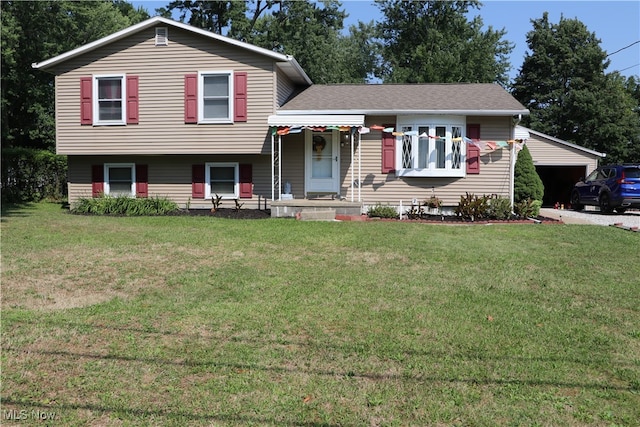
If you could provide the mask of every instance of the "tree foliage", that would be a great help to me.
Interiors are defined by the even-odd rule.
[[[245,28],[247,23],[246,10],[247,12],[247,4],[243,1],[219,1],[189,0],[176,0],[169,3],[166,8],[161,8],[159,11],[161,15],[171,19],[173,11],[179,11],[179,20],[195,27],[201,28],[224,36],[225,29],[233,25],[233,27]],[[258,6],[261,4],[261,0],[257,0]]]
[[[527,43],[531,52],[526,55],[523,65],[513,84],[513,95],[532,112],[523,122],[533,129],[570,142],[605,153],[612,162],[631,160],[640,142],[640,124],[637,110],[638,102],[634,100],[625,78],[616,73],[604,74],[609,64],[606,53],[600,47],[600,41],[594,33],[589,32],[584,24],[578,20],[561,18],[558,24],[550,23],[546,12],[541,19],[533,20],[533,30],[527,34]]]
[[[505,30],[494,31],[491,27],[483,33],[481,17],[477,17],[469,22],[466,15],[471,8],[479,8],[481,4],[478,0],[462,1],[440,1],[434,0],[424,1],[378,0],[376,2],[385,19],[378,24],[378,33],[381,44],[381,65],[375,74],[385,82],[398,83],[494,82],[506,84],[509,65],[507,56],[514,47],[501,38],[506,34]]]
[[[535,200],[542,201],[544,193],[544,186],[537,172],[528,148],[525,144],[522,150],[519,151],[514,168],[514,199],[516,203],[531,200]]]
[[[17,146],[52,149],[55,141],[54,106],[54,76],[32,68],[32,63],[40,62],[105,36],[147,18],[147,12],[134,9],[128,2],[92,1],[81,2],[71,1],[3,1],[1,5],[2,81],[2,112],[1,127],[2,147]]]

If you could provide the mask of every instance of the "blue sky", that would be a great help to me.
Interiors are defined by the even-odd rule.
[[[611,62],[607,72],[616,70],[627,76],[640,76],[640,0],[618,1],[596,1],[490,0],[484,2],[479,11],[474,11],[473,15],[479,14],[484,22],[485,28],[491,26],[495,29],[505,29],[507,33],[504,38],[515,45],[510,58],[512,69],[510,73],[511,79],[517,74],[527,51],[526,34],[533,29],[530,20],[541,18],[545,11],[549,12],[550,23],[557,24],[562,16],[568,19],[576,18],[586,25],[588,31],[595,33],[597,38],[601,40],[601,46],[607,53],[612,54],[609,58]],[[382,15],[372,1],[364,0],[342,1],[343,7],[349,15],[345,24],[345,28],[359,21],[367,22],[381,19]],[[143,1],[131,1],[136,6],[144,6],[153,17],[156,8],[167,6],[170,1]],[[611,53],[630,45],[632,46],[614,54]]]

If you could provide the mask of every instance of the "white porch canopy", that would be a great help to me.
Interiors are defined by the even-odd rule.
[[[291,127],[306,126],[314,127],[327,126],[342,126],[357,127],[364,126],[364,115],[272,115],[268,117],[268,122],[269,126],[273,126],[282,127],[287,126]]]
[[[281,190],[282,156],[282,133],[277,131],[277,128],[321,127],[350,128],[349,137],[351,153],[351,168],[350,197],[352,202],[355,200],[354,185],[356,181],[354,160],[355,158],[355,145],[357,145],[357,180],[358,184],[357,195],[357,200],[361,201],[360,187],[361,179],[361,163],[360,134],[356,129],[364,126],[365,115],[316,115],[312,114],[304,115],[282,115],[272,115],[268,117],[268,125],[273,128],[271,132],[272,146],[271,152],[272,168],[272,200],[281,200],[282,188]]]

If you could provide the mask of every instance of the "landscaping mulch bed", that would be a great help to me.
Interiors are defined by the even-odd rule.
[[[462,225],[467,225],[498,224],[524,224],[547,223],[554,223],[558,224],[562,222],[553,218],[543,216],[539,216],[535,218],[527,219],[511,219],[505,220],[485,219],[481,219],[473,221],[456,216],[450,215],[428,215],[418,219],[396,219],[372,217],[367,217],[365,214],[360,217],[338,216],[335,218],[344,221],[384,221],[399,222],[431,223],[433,224],[440,223],[449,225],[453,225],[457,224]]]
[[[533,219],[520,219],[500,220],[480,219],[482,220],[470,221],[457,216],[447,215],[429,215],[420,219],[391,219],[371,217],[364,215],[356,216],[336,215],[336,219],[342,221],[384,221],[426,223],[461,224],[471,225],[476,224],[507,224],[530,223],[561,223],[556,219],[543,216],[539,216]],[[271,217],[270,210],[244,209],[221,208],[213,212],[208,209],[199,209],[181,210],[174,215],[206,216],[233,219],[265,219]]]
[[[182,215],[189,216],[204,216],[233,219],[263,219],[270,218],[271,216],[270,210],[247,209],[219,208],[214,212],[209,209],[197,209],[181,210],[174,213],[171,215],[182,216]]]

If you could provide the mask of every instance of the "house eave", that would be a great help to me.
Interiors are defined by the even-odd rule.
[[[551,136],[531,129],[523,127],[525,129],[531,134],[533,134],[542,138],[547,139],[562,145],[593,155],[598,156],[603,158],[606,157],[606,153],[597,152],[597,151],[589,149],[585,147],[574,144]]]
[[[41,62],[33,63],[32,68],[46,71],[47,69],[63,62],[119,40],[137,32],[159,24],[163,24],[201,35],[205,37],[244,49],[270,58],[280,63],[290,64],[291,71],[288,72],[289,77],[298,77],[293,81],[306,83],[310,85],[311,81],[294,57],[276,52],[256,46],[182,23],[165,18],[156,16],[107,36],[69,51],[57,56]]]

